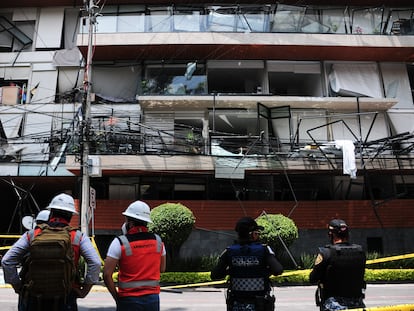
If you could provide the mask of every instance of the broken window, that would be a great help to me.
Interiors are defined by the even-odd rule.
[[[271,8],[268,4],[264,6],[240,6],[238,10],[238,16],[237,31],[260,32],[267,32],[269,29],[269,24],[270,12]]]
[[[213,7],[209,8],[209,12],[207,20],[207,27],[208,31],[226,32],[233,32],[236,28],[237,17],[236,14],[237,9],[236,5],[231,7]]]
[[[328,33],[332,32],[330,26],[323,24],[321,10],[319,9],[310,8],[308,7],[301,26],[301,32],[308,33]]]
[[[137,90],[136,89],[140,79],[141,71],[140,66],[133,64],[127,64],[118,63],[115,65],[105,65],[95,64],[95,65],[92,71],[93,79],[93,89],[97,96],[98,96],[105,100],[115,102],[134,102]]]
[[[180,31],[189,32],[187,31],[195,32],[204,31],[204,8],[200,7],[189,7],[180,6],[174,7],[173,18],[173,31],[177,31],[182,32]]]
[[[414,34],[414,9],[390,9],[387,17],[383,31],[384,34],[401,35],[410,35]]]
[[[269,30],[269,18],[271,11],[271,7],[267,5],[261,6],[237,5],[239,6],[219,7],[213,6],[208,9],[209,11],[207,21],[207,27],[208,31],[212,31],[223,32],[227,31],[234,32],[264,32]]]
[[[175,150],[179,152],[192,154],[199,154],[204,153],[204,143],[207,139],[207,130],[205,116],[205,111],[176,111],[174,119],[174,128]]]
[[[324,142],[328,141],[329,133],[329,128],[322,126],[328,123],[327,113],[326,110],[320,109],[305,110],[297,109],[293,109],[292,112],[293,140],[295,144],[300,145],[307,144],[311,144],[312,142],[311,136],[309,136],[308,131],[312,129],[311,134],[313,138],[319,141]]]
[[[351,28],[352,34],[381,34],[383,23],[384,7],[375,7],[373,8],[351,8]]]
[[[329,33],[336,33],[341,34],[350,33],[350,24],[348,10],[346,7],[341,8],[335,7],[322,7],[321,12],[322,24],[329,27]]]
[[[306,8],[305,6],[295,6],[282,4],[278,4],[274,13],[271,29],[271,32],[300,32],[304,16],[305,16]]]
[[[145,76],[141,83],[141,88],[140,95],[198,95],[207,94],[207,78],[204,69],[204,65],[196,62],[188,62],[190,63],[174,64],[161,64],[147,65],[145,71]]]
[[[262,122],[261,123],[260,129],[265,135],[271,139],[273,138],[276,140],[278,148],[281,148],[283,143],[287,144],[289,146],[292,142],[292,136],[291,111],[290,106],[282,106],[269,108],[262,104],[258,102],[258,122],[262,117],[266,123]]]
[[[0,48],[6,51],[10,51],[28,49],[30,48],[33,41],[34,27],[34,21],[16,22],[12,22],[8,17],[4,16],[0,16]]]
[[[147,16],[147,23],[148,23],[146,28],[148,32],[168,32],[172,31],[173,27],[172,20],[172,7],[159,7],[155,6],[153,7],[148,7],[147,10],[150,16]]]
[[[217,109],[209,111],[209,125],[211,132],[210,136],[211,142],[211,154],[219,156],[227,156],[242,155],[248,152],[252,154],[262,153],[261,145],[256,142],[259,139],[257,111],[249,111],[242,109]],[[265,120],[262,119],[264,124]]]

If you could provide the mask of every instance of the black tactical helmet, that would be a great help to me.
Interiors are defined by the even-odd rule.
[[[343,237],[343,236],[347,236],[349,231],[348,228],[348,226],[344,220],[338,219],[334,219],[330,221],[328,226],[329,234],[335,233],[337,235]]]
[[[254,219],[250,217],[244,217],[240,219],[239,220],[236,224],[235,230],[239,235],[244,236],[248,235],[251,232],[259,230],[263,230],[263,227],[258,225]]]

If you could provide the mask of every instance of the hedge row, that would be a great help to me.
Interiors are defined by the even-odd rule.
[[[370,283],[381,282],[414,282],[414,269],[366,269],[365,278],[366,282]],[[193,284],[208,285],[211,281],[210,276],[210,272],[166,272],[161,275],[161,283],[164,285],[169,285],[174,284],[179,285],[181,284],[186,285]],[[274,276],[270,278],[274,283],[281,284],[309,284],[308,278],[311,270],[306,270],[288,271],[279,276]]]

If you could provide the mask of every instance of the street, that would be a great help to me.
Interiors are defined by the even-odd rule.
[[[185,289],[178,293],[163,291],[160,296],[161,302],[161,311],[225,311],[224,289],[220,288],[210,288]],[[365,302],[367,307],[385,306],[407,304],[414,304],[414,283],[412,284],[368,284],[366,294]],[[275,287],[276,303],[276,311],[303,311],[307,310],[319,311],[315,305],[314,300],[315,286],[283,286],[281,287]],[[104,287],[100,286],[95,286],[89,295],[84,299],[78,299],[79,311],[115,311],[115,305],[110,295]],[[1,311],[17,311],[17,296],[10,287],[2,287],[0,291]]]

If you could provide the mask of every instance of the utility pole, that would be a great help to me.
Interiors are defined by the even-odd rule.
[[[81,167],[82,180],[81,197],[80,211],[81,231],[84,233],[89,234],[88,225],[88,212],[90,208],[90,176],[89,165],[90,129],[90,120],[92,96],[91,90],[92,60],[94,24],[96,23],[96,16],[94,10],[98,7],[94,4],[94,0],[84,0],[85,9],[88,16],[88,47],[85,71],[84,72],[84,81],[83,83],[85,95],[82,105],[82,109],[83,115],[81,125],[82,144]]]

